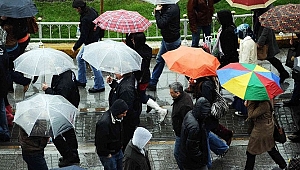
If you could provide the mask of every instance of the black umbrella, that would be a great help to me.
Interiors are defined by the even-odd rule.
[[[14,18],[22,18],[31,17],[37,14],[38,12],[36,6],[32,0],[1,0],[0,3],[0,16],[4,16]]]

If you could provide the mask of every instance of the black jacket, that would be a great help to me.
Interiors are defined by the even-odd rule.
[[[80,22],[79,26],[80,30],[80,36],[78,40],[75,44],[73,48],[75,50],[77,50],[83,44],[87,45],[91,43],[96,42],[99,40],[100,28],[96,26],[93,22],[98,16],[98,13],[93,9],[89,7],[85,7],[87,8],[84,8],[82,13],[80,15]]]
[[[206,117],[210,111],[210,103],[206,99],[202,97],[202,98],[198,99],[196,104],[193,110],[189,111],[184,118],[182,125],[180,141],[180,153],[179,158],[182,163],[183,167],[189,169],[199,169],[204,166],[207,165],[208,157],[207,137],[207,133],[204,126],[204,122]]]
[[[239,62],[239,60],[238,55],[239,55],[237,50],[239,46],[238,43],[238,38],[234,31],[236,27],[234,23],[233,22],[233,18],[231,12],[228,10],[221,10],[223,11],[219,11],[217,14],[219,21],[222,26],[222,31],[220,35],[220,42],[222,50],[222,51],[224,54],[224,56],[222,56],[219,58],[220,64],[221,62],[220,68],[230,63]]]
[[[75,75],[73,71],[69,70],[67,70],[59,75],[55,75],[52,77],[51,88],[50,87],[45,90],[45,93],[48,94],[57,95],[61,95],[65,98],[76,107],[78,108],[79,103],[80,101],[80,97],[78,88],[74,80],[75,80]]]
[[[139,148],[138,148],[132,144],[132,141],[130,141],[127,146],[124,153],[123,164],[123,170],[151,170],[150,163],[148,156],[148,153],[145,149],[145,156],[140,152]]]
[[[172,116],[172,126],[176,136],[180,137],[182,121],[183,121],[184,117],[187,113],[188,111],[192,110],[193,106],[193,102],[190,96],[185,92],[184,92],[176,98],[173,103],[172,113],[171,118]]]
[[[164,40],[166,42],[170,43],[175,41],[180,38],[180,10],[178,4],[163,4],[162,7],[161,11],[156,11],[155,14],[156,22],[159,29],[161,29],[161,33]]]
[[[96,151],[99,156],[107,156],[110,154],[114,154],[118,152],[119,152],[122,147],[122,139],[123,127],[123,123],[121,122],[116,121],[115,123],[112,123],[111,110],[107,110],[102,116],[96,125],[95,140]]]
[[[7,96],[8,90],[8,61],[8,55],[4,46],[5,45],[0,45],[0,98],[3,98]]]
[[[152,48],[150,47],[146,44],[140,46],[136,46],[135,50],[142,58],[142,60],[141,71],[135,71],[134,73],[136,80],[137,78],[138,83],[145,84],[143,83],[148,83],[150,79],[150,63],[152,55]]]

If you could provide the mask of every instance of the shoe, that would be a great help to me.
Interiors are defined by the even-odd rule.
[[[236,116],[243,117],[248,117],[248,115],[247,114],[243,114],[239,111],[235,111],[234,113]]]
[[[222,153],[223,154],[217,155],[222,158],[223,157],[226,155],[229,149],[227,149],[227,150]]]
[[[148,85],[147,90],[152,91],[156,91],[157,90],[156,85]]]
[[[82,83],[76,80],[75,82],[78,87],[80,86],[81,87],[85,88],[86,87],[86,83]]]
[[[149,113],[152,109],[153,108],[147,105],[146,113]],[[148,95],[150,99],[153,99],[151,100],[156,101],[156,99],[152,96]]]
[[[289,73],[286,71],[285,70],[282,74],[281,72],[279,78],[280,76],[280,83],[283,83],[285,79],[289,78]]]
[[[289,101],[283,101],[283,106],[298,106],[300,104],[299,101],[297,102],[291,100]]]
[[[104,92],[105,90],[105,88],[97,89],[91,88],[90,87],[88,91],[91,93],[93,93]]]
[[[228,140],[227,138],[226,143],[229,147],[232,141],[233,135],[233,131],[229,131],[231,132],[228,134]]]
[[[63,157],[59,158],[59,162],[58,165],[60,168],[63,167],[75,165],[79,165],[80,161],[79,157],[78,156],[76,157],[71,156],[73,157],[64,159]]]
[[[292,141],[290,142],[299,143],[300,143],[300,136],[294,135],[290,135],[292,136],[288,136],[288,139]]]

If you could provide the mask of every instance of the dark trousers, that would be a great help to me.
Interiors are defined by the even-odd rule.
[[[78,144],[74,128],[71,129],[56,137],[55,140],[53,137],[53,142],[59,152],[63,157],[65,160],[65,158],[70,159],[79,159],[78,154]]]
[[[32,154],[34,155],[26,154],[22,153],[23,160],[27,163],[28,170],[48,170],[47,164],[44,157],[44,153]]]
[[[277,70],[280,74],[280,75],[283,74],[287,73],[288,75],[288,73],[283,66],[280,60],[275,57],[273,57],[265,59],[268,60]]]
[[[269,151],[268,152],[268,153],[275,162],[277,164],[278,164],[281,169],[284,169],[287,165],[285,161],[279,152],[275,147],[275,146]],[[253,155],[247,151],[246,153],[247,157],[246,166],[245,165],[245,170],[252,170],[254,169],[255,159],[256,155]]]

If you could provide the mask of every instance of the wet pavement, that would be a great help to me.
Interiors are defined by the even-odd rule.
[[[81,162],[80,166],[86,169],[99,170],[103,169],[98,157],[94,152],[95,148],[93,144],[95,129],[95,124],[102,114],[108,107],[108,96],[110,88],[107,83],[105,92],[92,94],[88,92],[88,88],[93,86],[93,81],[92,72],[89,68],[87,71],[88,82],[86,88],[80,88],[81,101],[79,106],[80,112],[76,120],[76,131],[79,143],[79,150]],[[154,111],[146,113],[146,105],[143,105],[143,111],[141,115],[141,126],[145,127],[152,132],[153,136],[151,142],[148,146],[152,169],[156,170],[167,169],[178,169],[173,155],[174,136],[171,125],[171,114],[167,115],[163,123],[159,124],[157,122],[158,117]],[[235,109],[231,109],[229,114],[220,119],[221,124],[234,131],[234,139],[226,156],[221,158],[213,154],[213,165],[211,169],[215,170],[242,170],[246,161],[246,151],[248,140],[248,136],[247,131],[248,125],[245,121],[245,118],[239,117],[234,114]],[[293,81],[290,77],[281,85],[285,92],[275,98],[276,104],[275,111],[278,116],[280,124],[284,127],[287,134],[289,135],[299,128],[296,123],[299,119],[300,107],[282,107],[282,101],[289,100],[293,87]],[[0,169],[27,169],[26,164],[22,159],[21,150],[17,142],[18,130],[18,126],[12,127],[12,142],[0,143]],[[173,82],[178,81],[182,82],[185,87],[187,87],[187,82],[184,76],[171,71],[165,67],[158,84],[156,92],[147,91],[148,94],[156,97],[158,103],[163,107],[169,109],[169,113],[171,109],[172,100],[169,94],[169,90],[168,85]],[[50,84],[51,76],[47,75],[44,77],[40,77],[35,84],[31,84],[28,91],[24,94],[22,90],[24,86],[14,85],[15,92],[9,94],[9,100],[14,109],[16,103],[37,93],[44,93],[41,89],[41,82],[45,81]],[[292,143],[288,141],[284,144],[277,144],[278,148],[286,161],[300,152],[300,144]],[[45,156],[49,169],[58,168],[58,159],[60,156],[53,144],[49,144],[45,149]],[[275,169],[277,166],[267,153],[257,156],[255,169]],[[259,65],[276,73],[276,70],[266,61],[259,61]],[[230,104],[233,99],[233,95],[222,89],[222,94]],[[287,49],[281,49],[281,53],[276,56],[284,63]],[[155,64],[155,59],[152,59],[151,68],[151,72]],[[105,78],[109,73],[102,73]],[[73,70],[76,74],[78,70]],[[290,72],[290,69],[286,67]]]

